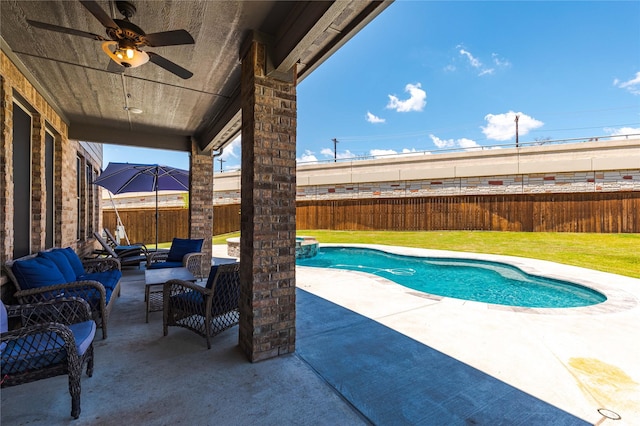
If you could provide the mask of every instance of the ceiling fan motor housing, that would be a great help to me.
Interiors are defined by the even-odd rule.
[[[132,3],[125,1],[116,1],[115,3],[117,8],[123,16],[127,19],[128,19],[134,16],[136,12],[136,8]]]

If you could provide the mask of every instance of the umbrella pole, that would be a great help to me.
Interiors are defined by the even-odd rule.
[[[118,211],[114,201],[112,195],[111,191],[108,191],[109,193],[110,200],[116,214],[117,219],[117,228],[119,227],[118,226],[122,226],[122,230],[124,234],[125,239],[127,243],[127,245],[130,245],[130,242],[124,226],[122,222]]]
[[[156,244],[155,247],[157,251],[158,248],[158,221],[159,217],[158,208],[158,190],[156,185],[155,197],[156,195],[156,203],[155,222]]]

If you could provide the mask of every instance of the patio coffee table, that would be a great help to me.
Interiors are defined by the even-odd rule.
[[[185,267],[180,267],[178,268],[171,268],[151,269],[145,270],[145,291],[146,313],[146,322],[148,323],[149,312],[163,311],[163,286],[165,282],[175,279],[194,282],[197,280],[192,273]]]

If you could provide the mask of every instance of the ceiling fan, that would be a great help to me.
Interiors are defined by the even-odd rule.
[[[28,23],[34,27],[92,39],[102,41],[102,49],[112,60],[109,65],[110,70],[122,72],[126,68],[133,68],[151,62],[184,79],[192,77],[193,73],[165,58],[155,53],[141,50],[142,46],[156,47],[163,46],[194,44],[194,40],[187,30],[182,29],[148,34],[128,20],[137,12],[135,6],[128,1],[115,1],[116,6],[125,19],[112,19],[100,6],[95,0],[80,0],[81,4],[105,27],[108,38],[95,34],[72,28],[68,28],[27,19]]]

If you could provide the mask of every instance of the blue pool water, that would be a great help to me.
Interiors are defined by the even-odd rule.
[[[525,307],[560,308],[588,306],[603,302],[607,299],[603,294],[583,286],[568,282],[528,274],[515,267],[500,263],[476,260],[403,256],[384,252],[379,250],[348,247],[324,247],[319,249],[316,257],[297,260],[296,265],[326,268],[333,268],[366,272],[380,276],[412,289],[435,295],[494,304]]]

